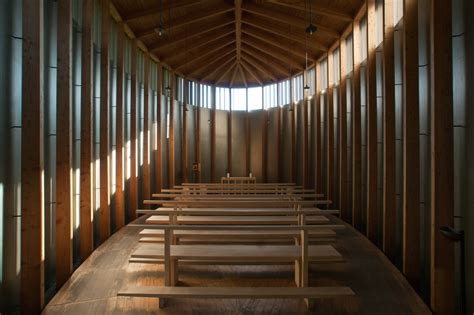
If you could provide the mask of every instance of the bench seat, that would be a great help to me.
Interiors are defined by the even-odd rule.
[[[220,225],[276,225],[274,224],[286,225],[297,224],[299,219],[295,216],[177,216],[177,220],[178,224]],[[169,223],[169,215],[153,215],[146,219],[146,224],[165,224]],[[329,219],[327,217],[315,215],[316,216],[306,216],[306,224],[318,224],[329,223]]]

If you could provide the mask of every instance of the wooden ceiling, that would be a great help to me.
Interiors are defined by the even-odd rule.
[[[321,57],[341,36],[365,1],[361,0],[311,0],[312,14],[312,22],[319,29],[312,35],[306,34],[305,29],[309,23],[309,9],[308,0],[165,0],[160,5],[160,0],[111,0],[123,20],[147,49],[169,67],[187,78],[202,82],[224,86],[252,86],[266,84],[284,79],[303,70],[305,66],[305,55],[307,50],[309,65]],[[157,31],[161,19],[165,33],[160,36]]]

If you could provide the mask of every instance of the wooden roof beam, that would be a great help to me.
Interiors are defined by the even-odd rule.
[[[235,67],[231,78],[231,80],[229,86],[232,86],[234,84],[236,75],[238,71],[238,65],[236,61]],[[219,78],[219,80],[223,79],[221,78],[223,77]],[[219,82],[221,81],[216,81]]]
[[[246,79],[246,77],[242,68],[241,63],[239,63],[238,68],[239,66],[239,71],[241,75],[244,82],[245,87],[248,87],[248,83]]]
[[[157,2],[158,4],[146,9],[140,10],[123,15],[123,21],[127,23],[134,20],[151,16],[160,13],[160,5],[158,0]],[[197,1],[179,0],[174,0],[173,2],[169,1],[166,5],[163,5],[163,12],[168,12],[171,8],[171,10],[176,9],[181,9],[199,4],[202,1],[198,0]]]
[[[261,82],[265,81],[259,77],[253,70],[250,65],[247,64],[246,60],[242,58],[241,60],[241,64],[244,69],[261,85],[263,85],[263,83]]]
[[[264,74],[270,77],[271,80],[277,81],[277,78],[270,69],[266,69],[268,65],[263,65],[262,62],[255,57],[250,53],[248,53],[244,48],[242,52],[242,57],[243,57],[245,61],[260,71]],[[280,71],[281,74],[286,75],[287,75],[288,71],[281,72],[281,68],[274,68],[279,71]]]
[[[242,0],[236,0],[234,1],[235,11],[235,30],[236,46],[237,58],[237,62],[238,64],[240,60],[241,46],[241,27],[242,7]]]
[[[322,4],[313,1],[313,3],[311,3],[311,7],[315,14],[322,15],[335,19],[346,22],[352,22],[353,16],[350,14],[340,12]],[[286,2],[282,0],[268,0],[268,2],[274,4],[285,7],[305,12],[305,8],[293,2],[292,3]]]
[[[236,68],[236,64],[235,61],[231,67],[230,67],[222,74],[217,79],[215,83],[215,85],[219,84],[232,69],[234,69],[235,66]]]
[[[215,56],[213,54],[214,59],[213,60],[212,58],[210,62],[204,62],[199,65],[191,70],[190,73],[196,74],[200,73],[203,69],[207,70],[212,69],[214,69],[214,67],[218,66],[220,61],[221,62],[226,57],[231,54],[234,54],[235,50],[235,47],[231,46],[230,45],[231,48],[227,50],[223,51],[221,51],[219,55]]]
[[[226,47],[233,44],[236,40],[232,37],[231,36],[230,40],[224,41],[218,41],[216,46],[215,44],[212,48],[212,46],[207,49],[198,57],[193,59],[188,63],[183,63],[174,67],[174,69],[179,71],[181,69],[188,65],[192,65],[200,62],[204,59],[210,55],[214,54],[215,52],[219,52]]]
[[[228,61],[222,62],[220,61],[224,58],[220,58],[219,61],[219,65],[212,70],[208,72],[205,76],[200,79],[201,83],[203,81],[209,80],[207,79],[211,78],[222,69],[229,65],[231,62],[235,62],[235,58],[236,57],[232,56],[231,57],[226,60]]]
[[[194,11],[192,12],[176,18],[170,22],[168,24],[175,28],[186,25],[196,22],[202,21],[216,16],[221,15],[234,10],[233,6],[226,5],[222,5],[217,7],[215,6],[209,7],[206,9]],[[155,34],[155,29],[160,25],[156,25],[152,28],[148,29],[136,33],[137,38],[142,39],[148,36]]]
[[[262,7],[261,5],[249,4],[244,5],[242,10],[277,21],[279,23],[283,23],[287,24],[303,29],[307,28],[307,23],[304,19],[275,11],[270,8]],[[316,23],[312,23],[318,28],[318,35],[329,37],[335,39],[339,39],[340,35],[338,32]]]

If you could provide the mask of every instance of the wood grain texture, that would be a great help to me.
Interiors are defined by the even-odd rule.
[[[71,274],[73,269],[72,254],[72,236],[73,232],[72,219],[73,193],[73,176],[72,149],[73,147],[72,132],[72,38],[73,34],[72,29],[72,3],[68,1],[63,1],[58,3],[58,31],[57,64],[58,77],[57,84],[57,115],[56,119],[57,123],[56,127],[57,133],[56,137],[57,141],[56,151],[56,185],[61,189],[57,189],[56,196],[56,287],[59,288],[64,284]]]
[[[334,135],[334,100],[333,95],[334,61],[334,57],[333,52],[329,52],[327,59],[327,84],[326,95],[327,95],[325,107],[326,127],[326,141],[327,145],[326,158],[327,162],[326,167],[326,195],[333,200],[335,193],[335,167],[334,150],[335,146]]]
[[[185,183],[188,182],[188,163],[187,130],[188,126],[187,118],[188,104],[190,107],[189,103],[188,90],[185,83],[185,85],[183,88],[183,92],[182,115],[182,121],[181,154],[181,165],[182,175],[181,182]],[[183,82],[186,83],[187,79],[183,77]]]
[[[383,100],[384,104],[383,115],[383,193],[383,250],[390,259],[394,261],[396,254],[396,170],[396,132],[395,123],[396,119],[395,106],[395,86],[394,57],[394,24],[393,20],[394,8],[393,0],[385,0],[384,5],[383,65]],[[413,87],[414,94],[417,94],[418,88]],[[410,174],[408,180],[417,174]],[[414,79],[418,82],[418,76]],[[408,85],[412,89],[411,85]]]
[[[338,193],[339,201],[338,205],[341,212],[341,218],[346,221],[348,217],[347,211],[348,197],[348,192],[347,149],[347,106],[346,75],[347,55],[346,38],[340,38],[339,55],[340,73],[339,96],[338,98],[339,102],[338,117],[339,155],[338,159],[339,165],[339,195]]]
[[[144,100],[143,105],[143,143],[142,152],[143,156],[142,179],[143,186],[142,187],[142,198],[146,199],[151,197],[151,192],[150,164],[150,135],[150,92],[150,66],[151,61],[149,55],[145,54],[144,57],[144,80],[143,84],[144,88],[143,96]]]
[[[322,148],[321,111],[321,64],[318,62],[316,65],[315,75],[316,85],[316,98],[315,102],[316,120],[315,124],[316,128],[316,154],[315,152],[316,159],[315,164],[316,162],[315,169],[316,174],[315,176],[316,180],[315,185],[317,193],[322,193],[323,189],[322,162]]]
[[[213,183],[217,181],[216,168],[216,124],[216,105],[217,107],[216,98],[216,88],[214,85],[212,88],[211,118],[210,124],[211,132],[211,140],[210,138],[211,143],[210,147],[211,151],[210,153],[211,161],[211,182]],[[200,137],[200,126],[201,122],[200,115],[200,109],[198,109],[199,123],[196,127],[198,131]],[[199,174],[198,182],[201,182],[201,170]],[[200,155],[199,156],[199,163],[201,162]],[[196,144],[200,142],[200,138],[199,140]]]
[[[23,52],[22,75],[23,79],[22,90],[22,97],[21,162],[21,262],[20,281],[21,312],[25,314],[39,314],[44,305],[44,247],[43,243],[44,229],[43,223],[44,207],[44,195],[43,180],[44,164],[43,113],[44,103],[43,98],[44,88],[43,69],[44,65],[43,42],[43,20],[44,16],[43,1],[25,0],[23,4]]]
[[[169,76],[169,90],[168,95],[169,109],[168,114],[169,112],[169,128],[168,151],[168,167],[169,165],[168,174],[168,183],[169,187],[173,187],[175,184],[175,140],[174,117],[175,95],[175,76],[173,72],[168,72]]]
[[[418,289],[420,285],[420,226],[420,143],[419,138],[420,129],[419,82],[418,59],[419,54],[418,43],[419,39],[418,32],[418,1],[404,0],[404,9],[403,58],[403,96],[404,100],[403,123],[403,143],[404,147],[403,154],[403,271],[411,284],[414,288]]]
[[[116,161],[115,159],[116,167],[116,178],[115,201],[115,223],[116,229],[119,229],[125,225],[125,208],[124,165],[125,144],[124,139],[124,63],[125,35],[123,31],[123,25],[119,24],[117,34],[117,76],[116,99]]]
[[[100,88],[100,209],[99,213],[100,221],[100,239],[102,243],[111,235],[110,224],[110,198],[109,165],[109,99],[110,101],[109,93],[110,63],[109,48],[110,28],[109,24],[110,20],[109,10],[110,0],[102,0],[101,5],[101,9],[103,13],[101,16],[101,37]]]
[[[453,314],[455,310],[454,265],[454,243],[442,235],[438,230],[443,226],[453,226],[454,222],[453,213],[454,203],[453,180],[453,121],[452,56],[452,1],[431,1],[431,31],[430,35],[431,51],[430,69],[431,81],[430,89],[431,95],[431,195],[431,307],[436,314]]]
[[[162,178],[162,150],[163,146],[162,141],[162,123],[163,125],[162,109],[165,104],[163,104],[163,69],[162,64],[158,63],[157,66],[157,120],[156,142],[155,163],[155,176],[156,188],[157,192],[161,192],[163,187]]]
[[[130,126],[130,174],[129,203],[128,214],[130,219],[132,220],[136,218],[136,210],[138,207],[138,198],[137,167],[137,118],[137,51],[138,49],[136,40],[132,40],[131,57],[131,103]]]

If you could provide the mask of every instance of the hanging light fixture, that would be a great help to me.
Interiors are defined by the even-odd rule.
[[[163,26],[163,0],[160,0],[160,22],[158,27],[156,29],[155,27],[155,31],[159,36],[163,36],[165,34],[165,30]]]
[[[317,31],[317,27],[316,26],[312,24],[312,15],[311,6],[311,2],[312,1],[308,0],[309,4],[309,24],[305,30],[305,32],[311,35]],[[306,5],[306,2],[305,3]]]

